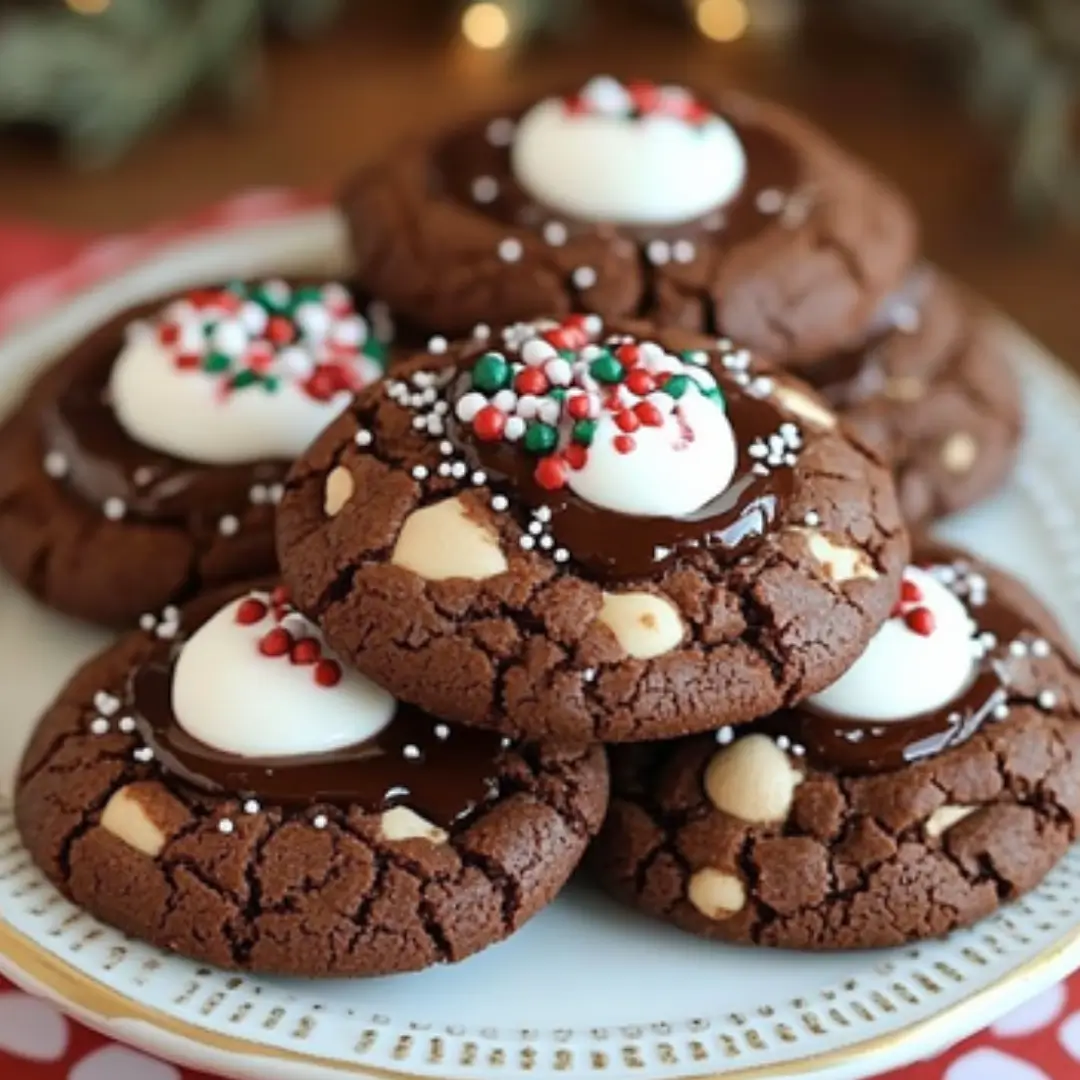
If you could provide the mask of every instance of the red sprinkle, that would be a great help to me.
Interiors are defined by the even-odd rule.
[[[901,585],[901,603],[920,603],[923,599],[923,592],[916,582],[907,579],[903,579]]]
[[[278,585],[271,591],[271,604],[276,607],[281,607],[290,603],[290,596],[288,588],[283,585]]]
[[[638,82],[627,84],[627,89],[635,110],[641,114],[646,115],[656,110],[659,106],[661,99],[659,88],[654,83]]]
[[[268,606],[260,600],[249,597],[241,602],[236,611],[236,622],[242,625],[252,625],[262,620],[268,614]]]
[[[569,398],[567,405],[567,409],[571,417],[576,420],[586,419],[590,416],[591,408],[590,401],[588,395],[584,393],[579,393]]]
[[[290,659],[293,664],[300,665],[315,664],[321,657],[321,648],[319,642],[314,638],[308,637],[299,639],[292,647],[290,654]]]
[[[314,672],[314,679],[317,685],[329,688],[338,684],[342,677],[342,669],[336,661],[328,659],[323,659],[316,664]]]
[[[563,452],[563,457],[569,467],[574,470],[577,471],[583,468],[587,462],[588,456],[587,448],[580,444],[576,443],[572,443],[567,446]]]
[[[643,425],[654,427],[659,427],[663,425],[664,419],[663,414],[659,408],[651,402],[640,402],[634,408],[634,413]]]
[[[486,405],[477,412],[473,420],[473,430],[478,438],[485,441],[497,441],[502,437],[506,424],[506,415],[494,405]]]
[[[195,369],[201,367],[202,362],[202,358],[196,354],[186,353],[182,353],[175,356],[174,361],[175,366],[180,369],[185,370]]]
[[[290,652],[293,642],[291,634],[282,627],[275,627],[266,633],[259,641],[259,650],[264,656],[273,657],[283,656]]]
[[[640,420],[636,413],[626,408],[615,415],[615,423],[622,432],[631,433],[637,430],[640,426]]]
[[[180,333],[179,326],[175,323],[162,323],[158,329],[158,338],[160,343],[164,345],[174,345],[179,339]]]
[[[543,395],[549,388],[549,382],[543,371],[535,367],[527,367],[518,374],[514,381],[514,387],[518,394]]]
[[[619,453],[624,454],[632,452],[636,447],[636,443],[634,439],[631,435],[624,434],[616,436],[613,440],[613,444],[615,448]]]
[[[629,372],[625,381],[626,388],[638,396],[643,397],[657,389],[656,381],[650,372],[640,368],[638,368]]]
[[[534,478],[539,485],[547,490],[557,490],[566,484],[566,467],[561,459],[553,456],[543,458],[538,462],[534,471]]]
[[[640,357],[640,347],[635,344],[627,343],[619,346],[615,349],[615,357],[624,368],[631,368],[638,364]]]
[[[265,373],[272,363],[274,358],[272,350],[263,343],[255,343],[246,351],[244,359],[247,366],[252,370],[261,374]]]
[[[925,607],[920,607],[908,613],[905,617],[905,622],[909,629],[921,636],[928,637],[933,634],[936,627],[936,620],[932,611]]]
[[[295,331],[292,323],[287,319],[281,316],[272,316],[268,322],[265,334],[268,340],[278,345],[288,344],[294,339]]]

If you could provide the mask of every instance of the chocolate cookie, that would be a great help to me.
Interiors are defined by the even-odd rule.
[[[411,144],[352,179],[340,199],[351,232],[358,281],[401,311],[443,333],[467,334],[475,323],[593,310],[607,317],[646,317],[658,323],[722,334],[792,363],[858,344],[873,313],[906,276],[917,249],[913,214],[894,191],[815,129],[786,110],[730,91],[709,95],[680,88],[596,78],[578,92],[473,121],[432,141]]]
[[[1075,838],[1080,815],[1080,669],[1054,622],[1016,581],[954,550],[927,548],[905,575],[896,610],[857,663],[830,688],[797,707],[736,731],[729,728],[681,742],[613,750],[613,805],[595,852],[595,866],[607,889],[626,902],[700,936],[734,942],[805,949],[873,948],[933,937],[974,922],[1037,885]]]
[[[360,388],[381,376],[389,327],[383,321],[373,330],[343,286],[269,282],[196,291],[120,313],[73,347],[32,386],[26,399],[0,429],[0,563],[32,593],[59,610],[97,622],[132,626],[141,613],[183,601],[204,588],[274,572],[273,512],[289,463]]]
[[[394,973],[461,959],[514,932],[558,893],[600,825],[608,793],[604,751],[516,745],[496,735],[453,727],[403,704],[343,666],[325,646],[319,630],[296,612],[278,588],[223,599],[220,593],[121,640],[80,670],[44,716],[23,761],[15,800],[20,834],[38,866],[72,901],[128,934],[216,966],[281,975],[334,976]]]
[[[692,334],[574,316],[509,326],[403,362],[385,384],[365,391],[296,464],[278,513],[279,558],[299,607],[319,620],[330,642],[356,667],[404,699],[451,719],[521,736],[612,741],[655,739],[753,718],[825,687],[852,663],[888,614],[908,552],[888,472],[842,433],[833,414],[801,383],[765,368],[748,353]]]
[[[1022,426],[1022,404],[1018,384],[1002,353],[1001,336],[987,310],[956,283],[928,268],[921,268],[882,308],[871,325],[866,345],[801,369],[800,373],[824,395],[858,436],[894,466],[902,512],[910,525],[918,525],[963,509],[989,495],[1004,481],[1014,462]]]

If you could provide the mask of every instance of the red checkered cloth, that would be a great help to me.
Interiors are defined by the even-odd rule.
[[[298,193],[276,189],[246,192],[183,221],[169,223],[143,232],[105,237],[55,232],[24,223],[0,220],[0,338],[19,323],[38,317],[79,289],[127,268],[169,243],[246,224],[279,219],[319,204],[319,200]],[[1080,1075],[1080,973],[1065,984],[1056,986],[978,1035],[933,1060],[908,1067],[882,1080],[1076,1080]],[[204,1074],[183,1070],[106,1039],[65,1018],[52,1004],[19,992],[0,977],[0,1076],[31,1080],[213,1080]]]

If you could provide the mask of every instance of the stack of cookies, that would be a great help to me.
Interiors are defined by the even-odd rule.
[[[510,934],[555,897],[590,847],[588,879],[625,902],[706,938],[796,948],[872,948],[945,933],[1035,886],[1067,849],[1080,822],[1080,670],[1054,621],[1016,581],[913,530],[988,493],[1006,474],[1020,430],[1018,399],[983,310],[959,288],[919,262],[912,214],[887,186],[797,118],[746,97],[603,80],[403,149],[351,181],[342,200],[357,259],[352,284],[272,281],[214,286],[118,317],[47,372],[0,434],[0,557],[31,590],[58,609],[134,629],[76,674],[41,721],[21,767],[16,816],[29,853],[63,893],[109,923],[181,954],[238,970],[307,975],[389,974],[461,959]],[[399,339],[379,380],[392,332],[386,309],[430,333],[426,348]]]

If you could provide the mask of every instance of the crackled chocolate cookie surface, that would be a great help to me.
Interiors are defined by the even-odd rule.
[[[1037,885],[1074,840],[1080,818],[1080,670],[1053,621],[1017,582],[955,550],[926,547],[905,574],[894,613],[853,667],[831,687],[800,705],[746,727],[655,746],[618,748],[612,753],[613,803],[594,853],[597,874],[614,896],[698,935],[734,942],[805,949],[875,948],[936,936],[973,922]]]
[[[877,306],[901,283],[915,256],[916,230],[911,211],[892,190],[823,135],[785,110],[729,91],[710,98],[687,89],[596,78],[577,92],[474,121],[432,141],[410,145],[352,179],[340,199],[352,236],[358,282],[419,322],[448,335],[468,332],[474,323],[594,310],[608,317],[646,317],[665,324],[727,335],[787,362],[801,362],[859,342]]]
[[[459,728],[399,702],[342,664],[278,588],[202,599],[182,613],[170,610],[84,666],[42,719],[23,761],[16,796],[17,825],[34,860],[73,902],[124,931],[186,956],[228,968],[291,975],[387,974],[461,959],[513,932],[557,894],[600,825],[607,799],[607,765],[602,751],[519,746],[496,734]]]
[[[97,622],[132,626],[141,612],[184,600],[205,588],[274,571],[273,512],[289,463],[346,404],[351,393],[381,376],[389,324],[378,306],[363,316],[343,286],[270,281],[198,290],[118,314],[76,345],[39,379],[0,430],[0,561],[25,587],[54,608]]]
[[[908,552],[888,472],[842,434],[832,413],[805,385],[769,371],[745,351],[679,331],[658,332],[640,324],[604,326],[597,316],[574,316],[489,330],[399,364],[394,378],[365,392],[298,462],[288,479],[278,518],[279,558],[298,607],[319,620],[330,643],[354,665],[398,696],[451,719],[528,737],[621,741],[664,737],[754,718],[826,686],[854,661],[888,613]]]
[[[893,464],[902,512],[909,525],[919,525],[973,505],[997,489],[1013,466],[1022,426],[1022,404],[1019,386],[1004,358],[1001,336],[987,310],[956,283],[930,268],[922,268],[884,304],[872,323],[867,344],[802,369],[801,374],[829,400],[853,432]]]

